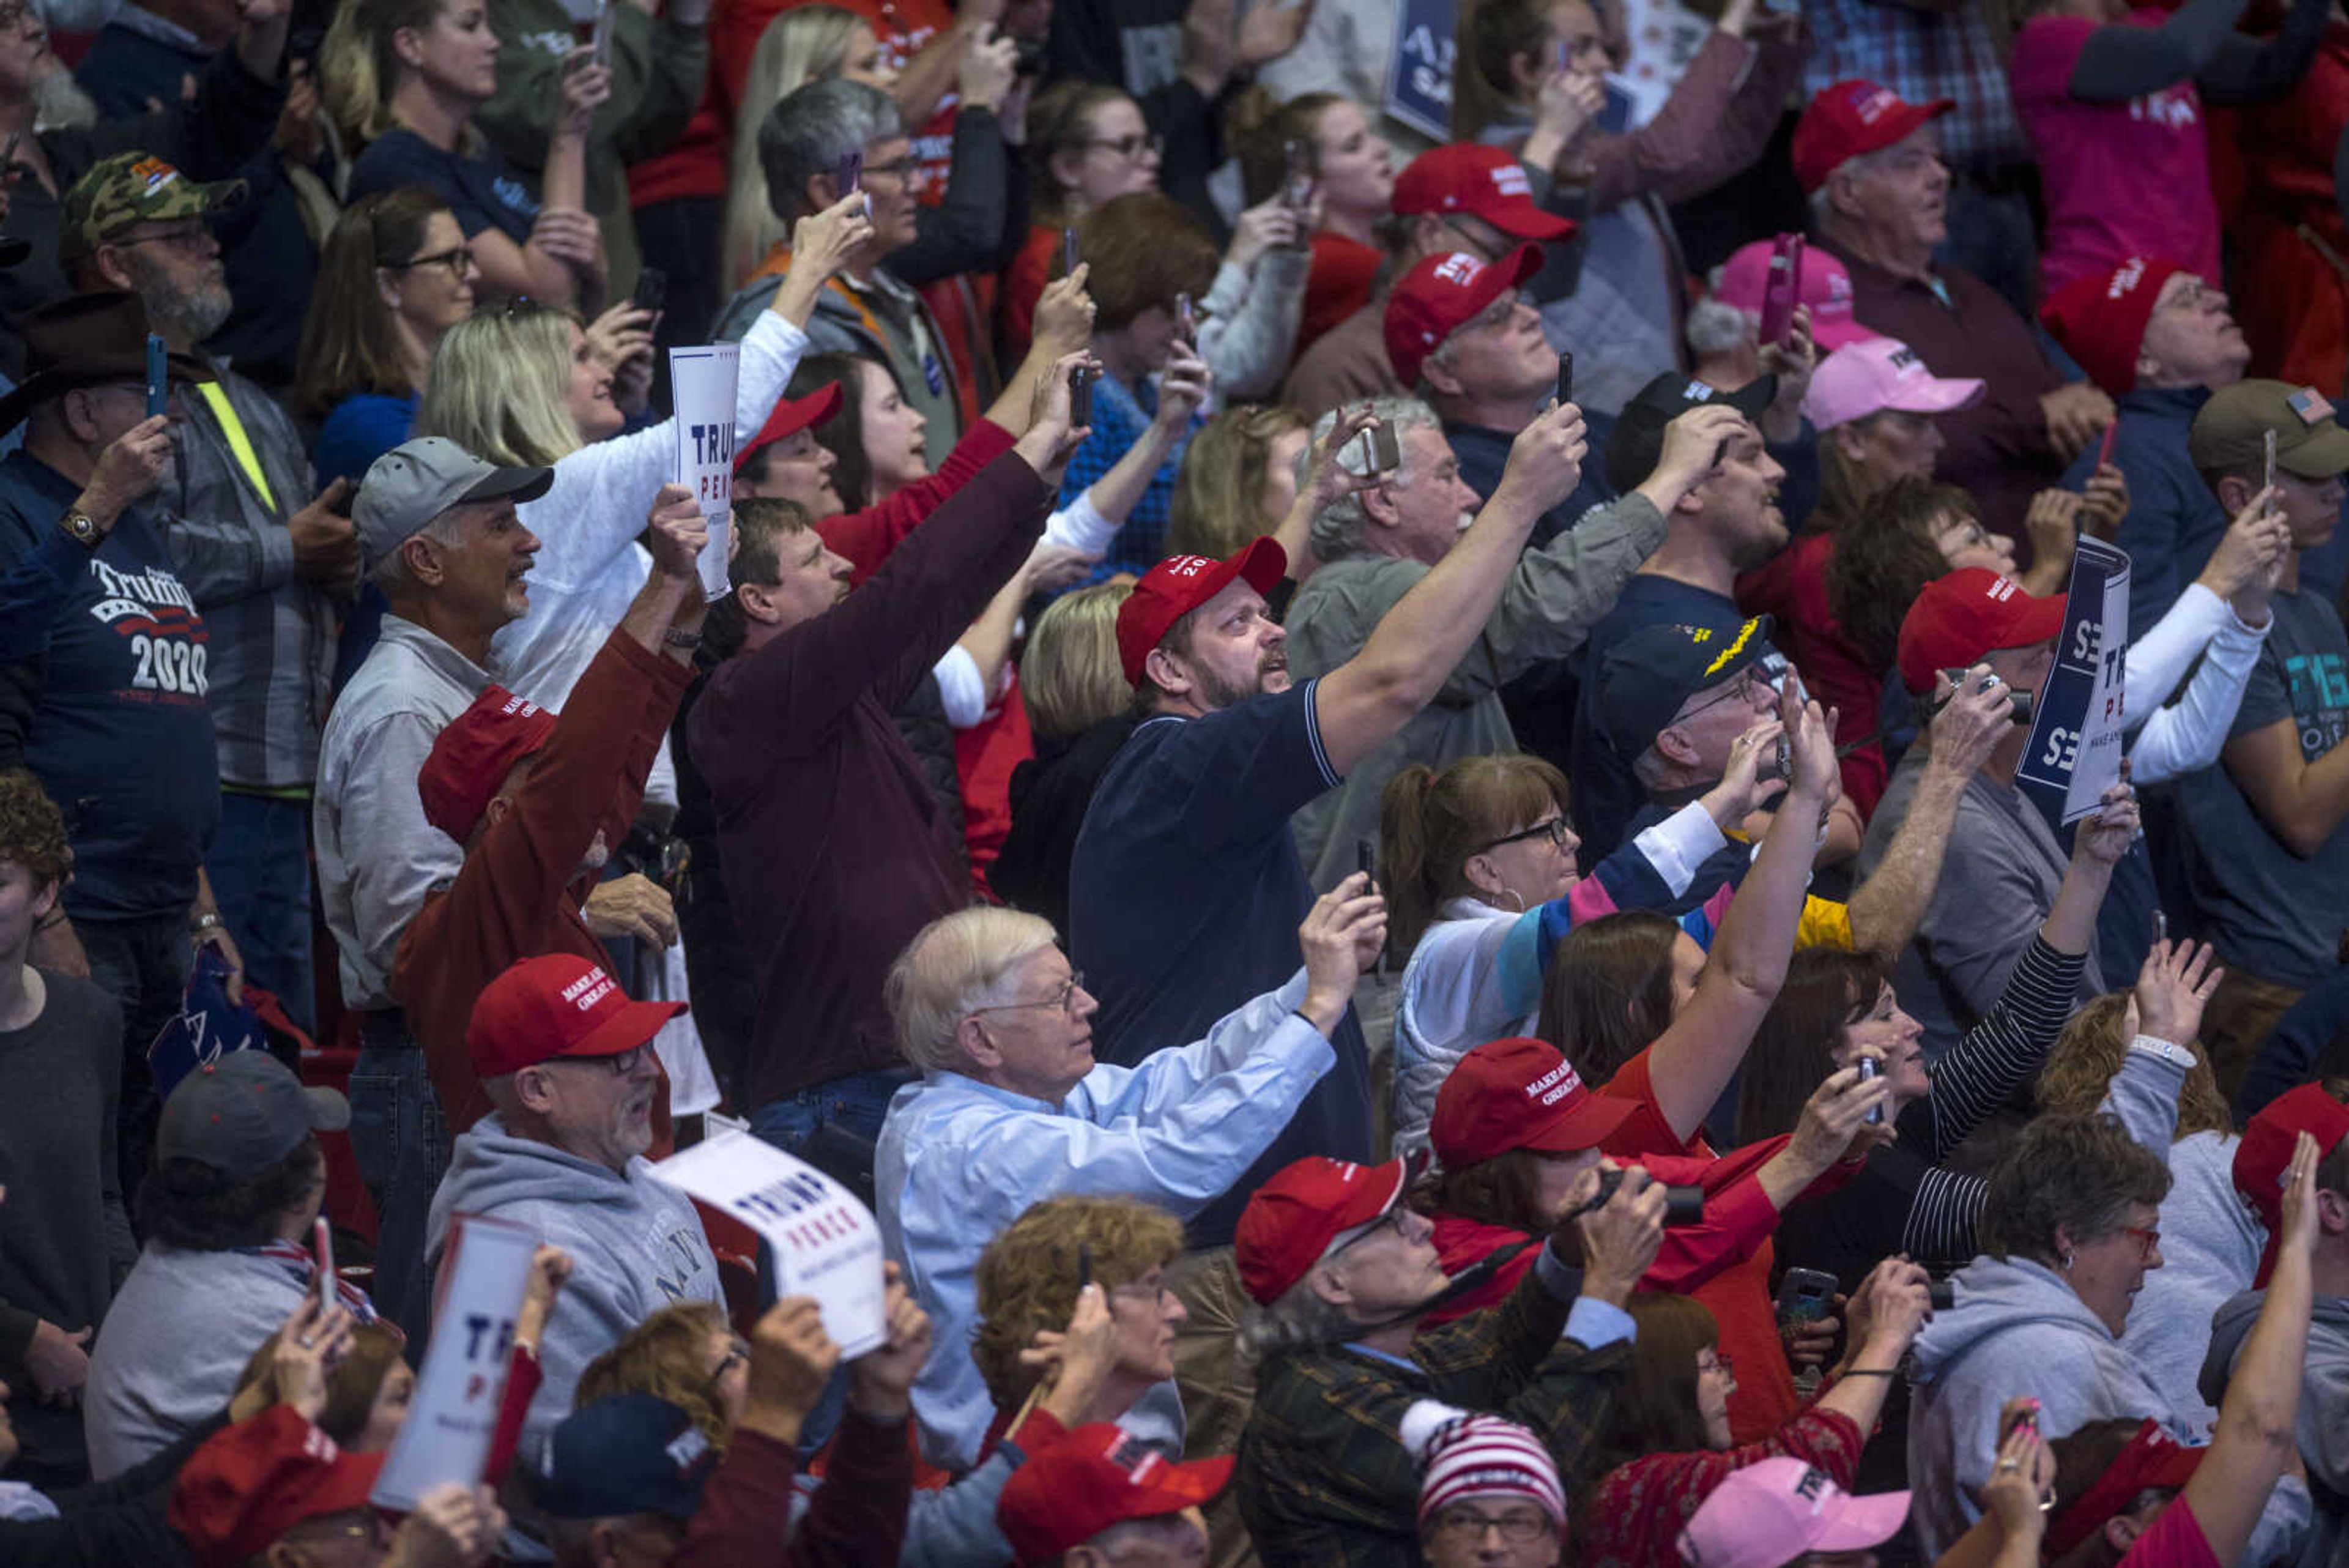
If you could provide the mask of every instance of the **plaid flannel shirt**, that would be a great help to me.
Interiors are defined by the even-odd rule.
[[[1874,81],[1914,104],[1949,98],[1957,106],[1939,121],[1944,157],[1952,170],[1982,172],[2032,161],[2031,151],[2012,107],[2004,62],[1992,32],[1983,0],[1971,0],[1955,12],[1928,12],[1878,0],[1802,0],[1802,12],[1817,43],[1805,73],[1806,95],[1813,95],[1837,81],[1856,77]]]
[[[1259,1368],[1256,1401],[1239,1447],[1235,1480],[1238,1504],[1262,1560],[1283,1567],[1409,1568],[1422,1561],[1416,1521],[1422,1468],[1401,1437],[1402,1418],[1413,1405],[1428,1400],[1506,1416],[1541,1436],[1557,1461],[1568,1496],[1577,1495],[1593,1464],[1628,1366],[1630,1344],[1621,1340],[1594,1351],[1561,1337],[1572,1302],[1537,1266],[1498,1306],[1419,1334],[1411,1346],[1416,1372],[1350,1345],[1271,1357]]]
[[[1069,507],[1118,462],[1146,432],[1158,410],[1156,385],[1146,379],[1132,390],[1105,375],[1093,383],[1092,431],[1069,458],[1057,506]],[[1177,439],[1114,537],[1090,580],[1099,581],[1120,570],[1143,575],[1164,556],[1174,477],[1202,418],[1195,411],[1189,426]]]

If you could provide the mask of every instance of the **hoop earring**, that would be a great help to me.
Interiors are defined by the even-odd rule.
[[[1521,914],[1525,912],[1526,908],[1523,898],[1514,889],[1505,888],[1504,890],[1512,899],[1516,907],[1515,912]]]
[[[2072,1249],[2066,1249],[2059,1258],[2059,1272],[2067,1273],[2073,1270],[2075,1261],[2075,1255]]]

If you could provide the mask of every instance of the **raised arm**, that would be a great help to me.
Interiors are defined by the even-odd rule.
[[[1800,703],[1790,681],[1781,710],[1792,752],[1793,776],[1748,874],[1724,917],[1692,995],[1651,1050],[1650,1074],[1658,1107],[1678,1139],[1692,1137],[1736,1071],[1757,1027],[1782,986],[1802,912],[1818,825],[1832,797],[1837,770],[1830,728],[1817,703]]]
[[[2186,0],[2160,26],[2104,26],[2091,33],[2080,49],[2065,88],[2071,97],[2087,102],[2120,103],[2156,92],[2193,77],[2216,57],[2245,10],[2247,0]]]
[[[1986,685],[1987,665],[1968,670],[1962,690],[1952,691],[1945,677],[1937,677],[1937,691],[1946,701],[1930,723],[1928,761],[1919,779],[1909,812],[1878,867],[1847,901],[1853,948],[1895,961],[1914,937],[1938,883],[1959,805],[1968,783],[2012,727],[2010,696],[2003,685]]]

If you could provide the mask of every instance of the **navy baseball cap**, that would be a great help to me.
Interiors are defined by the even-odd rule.
[[[1654,378],[1624,407],[1610,435],[1605,457],[1605,476],[1619,493],[1628,493],[1645,481],[1661,463],[1666,425],[1690,410],[1718,403],[1734,408],[1752,421],[1758,421],[1776,397],[1777,379],[1766,374],[1733,391],[1720,391],[1689,375],[1669,371]]]
[[[554,1428],[538,1501],[545,1515],[571,1519],[602,1519],[640,1512],[653,1512],[689,1521],[699,1506],[704,1485],[719,1457],[684,1408],[649,1394],[631,1393],[610,1397],[573,1412]]]
[[[1628,763],[1645,752],[1692,695],[1734,680],[1747,668],[1759,664],[1774,673],[1784,671],[1785,660],[1769,641],[1775,621],[1766,614],[1729,628],[1666,625],[1647,627],[1612,644],[1599,659],[1596,691],[1586,695],[1595,703],[1593,730],[1597,737]]]

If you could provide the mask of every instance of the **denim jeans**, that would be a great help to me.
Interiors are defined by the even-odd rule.
[[[184,913],[174,913],[130,920],[77,920],[73,926],[88,961],[91,980],[116,1000],[123,1014],[122,1054],[117,1130],[119,1167],[126,1207],[131,1206],[150,1164],[160,1106],[145,1054],[159,1031],[180,1012],[193,958]]]
[[[316,1033],[309,862],[310,804],[306,799],[276,798],[222,790],[221,825],[205,867],[219,910],[244,961],[246,977],[276,996],[289,1019],[309,1034]]]
[[[376,1040],[362,1044],[348,1081],[351,1118],[349,1135],[355,1158],[376,1210],[378,1229],[372,1296],[378,1310],[409,1332],[409,1359],[419,1361],[429,1321],[429,1295],[424,1261],[428,1213],[432,1196],[449,1164],[451,1140],[426,1072],[423,1052],[411,1042]]]

